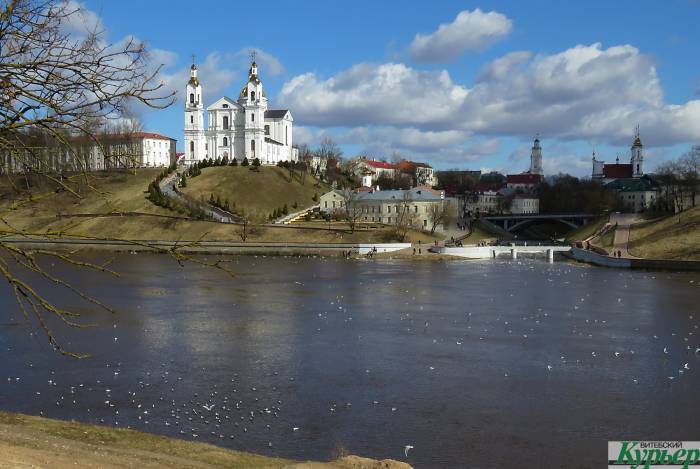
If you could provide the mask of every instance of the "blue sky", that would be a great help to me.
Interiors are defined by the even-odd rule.
[[[700,143],[700,68],[696,48],[700,41],[700,0],[587,2],[355,1],[267,1],[255,10],[230,1],[175,2],[171,1],[86,0],[86,21],[101,21],[111,43],[131,34],[149,45],[154,62],[163,64],[163,79],[168,87],[182,94],[192,54],[197,54],[206,105],[223,95],[236,96],[246,78],[248,50],[258,49],[261,76],[272,107],[289,107],[295,118],[295,142],[313,145],[327,135],[340,143],[347,156],[362,154],[389,159],[393,153],[428,162],[439,168],[497,169],[511,173],[526,169],[532,137],[538,133],[543,142],[545,171],[590,175],[590,155],[594,148],[603,160],[627,159],[635,125],[639,124],[647,153],[647,170],[688,150],[692,143]],[[182,140],[182,101],[167,110],[143,112],[146,128]]]

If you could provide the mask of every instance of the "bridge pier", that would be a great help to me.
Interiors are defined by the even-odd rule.
[[[513,260],[517,259],[517,250],[516,248],[512,248],[511,251],[511,255]]]
[[[548,249],[547,252],[547,256],[549,264],[554,262],[554,250],[552,249]]]

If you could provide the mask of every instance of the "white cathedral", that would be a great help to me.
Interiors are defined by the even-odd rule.
[[[207,107],[208,126],[205,131],[202,87],[197,75],[197,68],[194,63],[191,67],[191,76],[186,87],[185,120],[184,134],[185,150],[182,162],[188,166],[205,159],[228,158],[228,160],[237,159],[239,163],[246,157],[251,163],[256,157],[263,165],[274,165],[281,161],[298,161],[298,150],[293,145],[292,135],[293,119],[289,110],[268,110],[268,101],[258,74],[258,69],[254,57],[249,72],[248,81],[241,91],[237,101],[225,96],[219,99]]]

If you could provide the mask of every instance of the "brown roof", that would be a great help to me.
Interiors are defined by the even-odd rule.
[[[615,179],[620,178],[628,178],[632,177],[633,173],[633,169],[631,164],[605,164],[603,168],[603,174],[605,178]]]

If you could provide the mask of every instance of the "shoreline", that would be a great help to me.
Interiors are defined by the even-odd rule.
[[[301,461],[261,455],[229,449],[206,443],[183,440],[135,430],[67,421],[17,413],[0,411],[0,454],[4,455],[0,465],[27,467],[49,467],[56,469],[100,467],[105,468],[134,467],[166,468],[173,467],[198,467],[202,468],[235,467],[293,469],[410,469],[411,465],[393,460],[378,460],[353,456],[345,456],[329,462]]]

